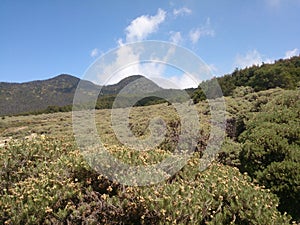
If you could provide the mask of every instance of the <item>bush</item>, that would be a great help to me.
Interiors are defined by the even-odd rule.
[[[252,87],[246,86],[242,86],[235,88],[233,91],[232,96],[235,97],[244,97],[246,95],[254,92],[254,89]]]
[[[297,162],[286,160],[282,162],[274,162],[264,170],[257,174],[257,178],[258,182],[271,190],[275,194],[280,197],[280,201],[279,210],[283,212],[286,211],[295,217],[294,218],[299,220],[300,210],[298,206],[300,205],[300,165],[299,161]]]
[[[142,204],[143,208],[147,208],[150,211],[140,217],[141,223],[145,223],[144,218],[149,218],[149,214],[158,216],[159,220],[159,224],[259,224],[288,224],[289,218],[280,214],[277,210],[278,200],[276,196],[258,186],[249,183],[250,178],[246,175],[242,175],[236,168],[220,165],[213,165],[202,174],[198,171],[197,160],[194,159],[190,161],[189,165],[176,175],[169,183],[165,183],[158,186],[128,189],[126,196]],[[125,205],[132,204],[125,201]]]
[[[241,134],[239,138],[242,143],[242,149],[240,153],[241,170],[248,172],[251,177],[256,179],[258,183],[271,189],[280,199],[280,203],[279,208],[282,212],[286,211],[292,215],[295,219],[300,220],[299,201],[300,169],[300,134],[299,130],[300,124],[300,99],[299,91],[289,91],[284,94],[276,97],[271,101],[262,107],[262,111],[256,114],[246,125],[247,129]]]
[[[216,164],[212,166],[203,173],[199,173],[199,153],[195,154],[184,168],[166,181],[154,186],[140,187],[126,187],[111,181],[91,169],[83,159],[76,147],[70,140],[64,139],[60,141],[43,136],[32,141],[12,142],[1,149],[0,165],[1,169],[0,224],[75,224],[85,223],[94,224],[169,224],[173,223],[210,224],[228,224],[232,222],[236,224],[288,224],[289,218],[279,213],[276,209],[279,200],[271,193],[251,183],[248,176],[240,174],[238,169]],[[118,154],[128,155],[125,149],[122,149],[123,153]]]

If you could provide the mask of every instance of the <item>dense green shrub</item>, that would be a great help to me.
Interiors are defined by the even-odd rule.
[[[274,193],[275,193],[280,197],[280,201],[279,210],[283,212],[286,211],[293,215],[295,219],[299,219],[299,215],[300,211],[298,206],[300,205],[300,177],[299,173],[300,169],[300,163],[298,157],[298,162],[287,160],[280,162],[275,162],[271,164],[266,169],[261,172],[257,173],[257,179],[261,185],[263,185],[268,188]],[[300,155],[297,156],[300,157]]]
[[[218,162],[222,163],[222,164],[231,166],[239,168],[240,166],[240,161],[239,157],[241,149],[241,144],[232,140],[233,139],[226,138],[226,139],[223,144],[221,149],[218,153],[218,157],[217,158]]]
[[[299,87],[300,75],[300,56],[296,56],[289,59],[275,61],[275,63],[269,64],[264,64],[260,66],[255,65],[242,69],[237,68],[230,74],[225,75],[216,79],[220,86],[222,90],[224,96],[228,96],[237,95],[241,96],[242,92],[261,91],[279,87],[285,89],[295,89]],[[204,100],[208,96],[205,96],[204,91],[207,86],[211,87],[212,82],[214,79],[211,80],[203,81],[195,91],[192,97],[195,103]],[[245,90],[242,91],[240,87]],[[244,87],[250,87],[250,89]],[[219,97],[216,94],[215,97]]]
[[[272,190],[280,199],[280,204],[279,208],[282,212],[286,211],[292,215],[295,219],[300,219],[299,203],[300,187],[300,129],[300,99],[299,91],[288,91],[281,95],[276,97],[265,105],[260,112],[247,122],[247,130],[241,134],[239,138],[242,143],[242,149],[240,153],[241,170],[248,172],[250,176],[256,179],[258,183]]]

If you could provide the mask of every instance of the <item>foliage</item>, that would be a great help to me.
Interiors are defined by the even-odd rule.
[[[226,138],[226,139],[223,144],[221,149],[218,153],[218,158],[217,156],[218,162],[219,162],[225,165],[228,165],[234,167],[239,168],[241,164],[240,161],[239,157],[241,149],[241,144],[232,140],[233,139]]]
[[[251,87],[247,86],[240,86],[236,88],[233,91],[232,96],[235,97],[243,97],[250,93],[253,93],[254,91],[255,90]]]
[[[240,69],[236,68],[234,72],[230,74],[225,75],[221,77],[216,78],[222,90],[224,96],[231,96],[233,95],[237,98],[237,94],[243,90],[244,94],[254,91],[259,91],[266,90],[278,87],[286,89],[294,89],[298,86],[300,79],[300,56],[296,56],[289,59],[281,59],[272,64],[264,64],[260,66],[255,65],[248,67],[244,69]],[[193,97],[194,102],[196,103],[202,100],[207,99],[202,89],[207,86],[211,86],[213,78],[212,80],[203,81],[199,86],[199,88],[194,92]],[[239,89],[239,87],[244,87],[248,87],[246,88]]]
[[[280,214],[276,208],[278,201],[276,197],[263,189],[250,183],[248,175],[243,175],[235,168],[219,165],[213,165],[201,174],[198,169],[199,164],[197,156],[190,160],[187,166],[174,176],[167,183],[163,183],[157,186],[134,188],[129,188],[126,193],[121,195],[121,199],[126,198],[120,203],[124,206],[133,203],[126,200],[129,196],[149,211],[141,216],[141,221],[146,224],[145,219],[149,219],[154,214],[159,220],[159,224],[288,224],[288,218]],[[120,202],[118,199],[114,198],[115,202]]]
[[[223,96],[222,90],[220,85],[219,82],[218,78],[212,78],[212,79],[205,81],[204,81],[200,83],[198,88],[197,88],[192,96],[193,102],[196,103],[197,103],[206,99],[213,99],[218,98]]]
[[[263,185],[270,189],[280,197],[280,203],[279,210],[286,211],[292,215],[295,219],[299,219],[300,211],[299,212],[300,180],[300,141],[300,134],[299,130],[300,124],[300,104],[299,91],[288,91],[281,95],[276,97],[265,105],[259,113],[255,114],[253,118],[248,121],[246,125],[247,129],[243,132],[239,138],[242,144],[242,149],[240,153],[241,171],[247,171],[251,177],[255,178],[259,184]]]
[[[300,79],[300,56],[296,57],[293,57],[289,59],[275,61],[275,64],[264,64],[260,66],[254,66],[247,68],[241,70],[237,69],[230,75],[225,78],[220,77],[219,81],[223,91],[225,95],[235,89],[235,87],[244,86],[248,86],[252,87],[255,91],[259,91],[279,87],[286,89],[294,89],[297,83]],[[234,84],[234,88],[232,88],[232,84]]]
[[[274,195],[251,183],[248,177],[239,173],[237,169],[219,165],[214,165],[203,173],[199,172],[199,157],[196,153],[182,170],[161,184],[145,187],[125,187],[108,179],[92,170],[83,159],[71,140],[65,139],[59,141],[43,135],[31,141],[12,142],[1,149],[1,158],[0,162],[1,172],[0,223],[13,224],[32,224],[91,223],[118,224],[122,223],[129,224],[169,224],[173,223],[212,224],[218,223],[227,224],[231,222],[238,224],[288,224],[289,218],[280,214],[276,209],[278,201]],[[116,154],[131,156],[128,158],[120,157],[126,162],[132,161],[133,154],[127,154],[124,148],[122,154],[118,151],[119,147],[111,147]],[[149,152],[151,158],[159,156],[162,152]]]
[[[24,223],[32,224],[42,222],[48,213],[52,212],[57,203],[66,201],[74,196],[78,193],[76,189],[77,185],[72,178],[68,176],[68,171],[64,170],[63,164],[68,162],[62,162],[61,154],[67,154],[71,147],[70,144],[64,144],[55,140],[45,140],[45,136],[41,136],[41,138],[30,142],[25,141],[10,143],[6,148],[1,150],[1,178],[0,182],[1,192],[1,214],[0,218],[1,223],[26,224]]]
[[[13,117],[6,116],[0,123],[0,166],[1,170],[0,187],[0,224],[212,224],[288,224],[292,221],[290,216],[282,213],[286,211],[297,220],[299,200],[299,124],[299,91],[291,91],[278,88],[254,93],[251,88],[242,88],[235,89],[236,94],[225,98],[227,110],[227,136],[217,157],[218,163],[213,163],[204,171],[200,171],[201,156],[205,148],[210,129],[210,115],[208,102],[202,101],[195,106],[199,113],[201,123],[200,128],[201,135],[197,150],[182,169],[173,175],[168,173],[168,168],[164,168],[165,175],[169,176],[167,180],[155,185],[141,187],[133,186],[129,187],[109,180],[103,175],[94,171],[83,157],[72,138],[72,116],[71,112]],[[139,152],[122,145],[116,137],[110,121],[111,109],[96,110],[95,115],[96,125],[103,144],[107,147],[107,151],[118,160],[133,166],[154,165],[172,154],[180,132],[180,119],[173,106],[165,103],[146,107],[133,107],[130,112],[128,125],[135,137],[143,139],[149,135],[150,118],[162,118],[167,126],[166,139],[155,148]]]

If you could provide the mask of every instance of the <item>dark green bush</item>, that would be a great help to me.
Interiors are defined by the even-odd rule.
[[[258,113],[251,119],[247,122],[246,131],[241,134],[239,138],[242,143],[242,149],[240,153],[241,170],[248,172],[251,177],[256,179],[258,183],[265,186],[273,191],[280,199],[280,203],[279,208],[282,212],[286,211],[292,215],[295,219],[300,220],[299,202],[300,184],[300,131],[300,96],[299,91],[288,91],[281,95],[276,97],[271,101],[262,107],[262,111]]]

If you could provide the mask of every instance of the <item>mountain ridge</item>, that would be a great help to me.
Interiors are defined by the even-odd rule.
[[[65,110],[70,111],[72,108],[74,94],[78,84],[80,81],[80,86],[89,99],[96,94],[99,94],[95,109],[111,108],[114,101],[118,93],[122,90],[124,104],[122,106],[127,107],[129,101],[138,97],[146,97],[138,102],[135,106],[154,104],[165,102],[167,98],[169,102],[181,102],[186,101],[182,94],[183,90],[169,89],[163,89],[150,80],[140,75],[134,75],[127,77],[116,84],[100,86],[88,81],[82,80],[69,74],[62,74],[46,80],[39,80],[30,82],[16,83],[0,82],[0,115],[11,115],[27,113],[34,113],[49,112],[46,110],[49,106],[54,107],[50,112],[60,111],[62,107],[69,106]],[[278,87],[285,89],[300,89],[300,56],[295,56],[287,59],[280,59],[269,64],[255,65],[241,69],[236,68],[232,73],[201,82],[197,88],[184,89],[184,92],[189,94],[195,103],[211,97],[205,95],[215,85],[219,85],[222,91],[215,93],[210,93],[216,97],[236,95],[239,92],[256,92],[270,89]],[[129,88],[123,90],[130,82]],[[150,93],[150,95],[144,95],[144,93]]]
[[[79,83],[81,88],[82,88],[90,95],[98,94],[100,90],[103,95],[115,95],[127,85],[136,80],[143,78],[142,81],[148,89],[154,88],[154,91],[161,89],[158,85],[141,75],[133,75],[125,78],[115,84],[102,86],[94,84],[93,82],[81,79],[69,74],[61,74],[45,80],[37,80],[19,83],[0,82],[0,115],[12,115],[44,110],[50,106],[64,107],[73,104],[74,95]]]

